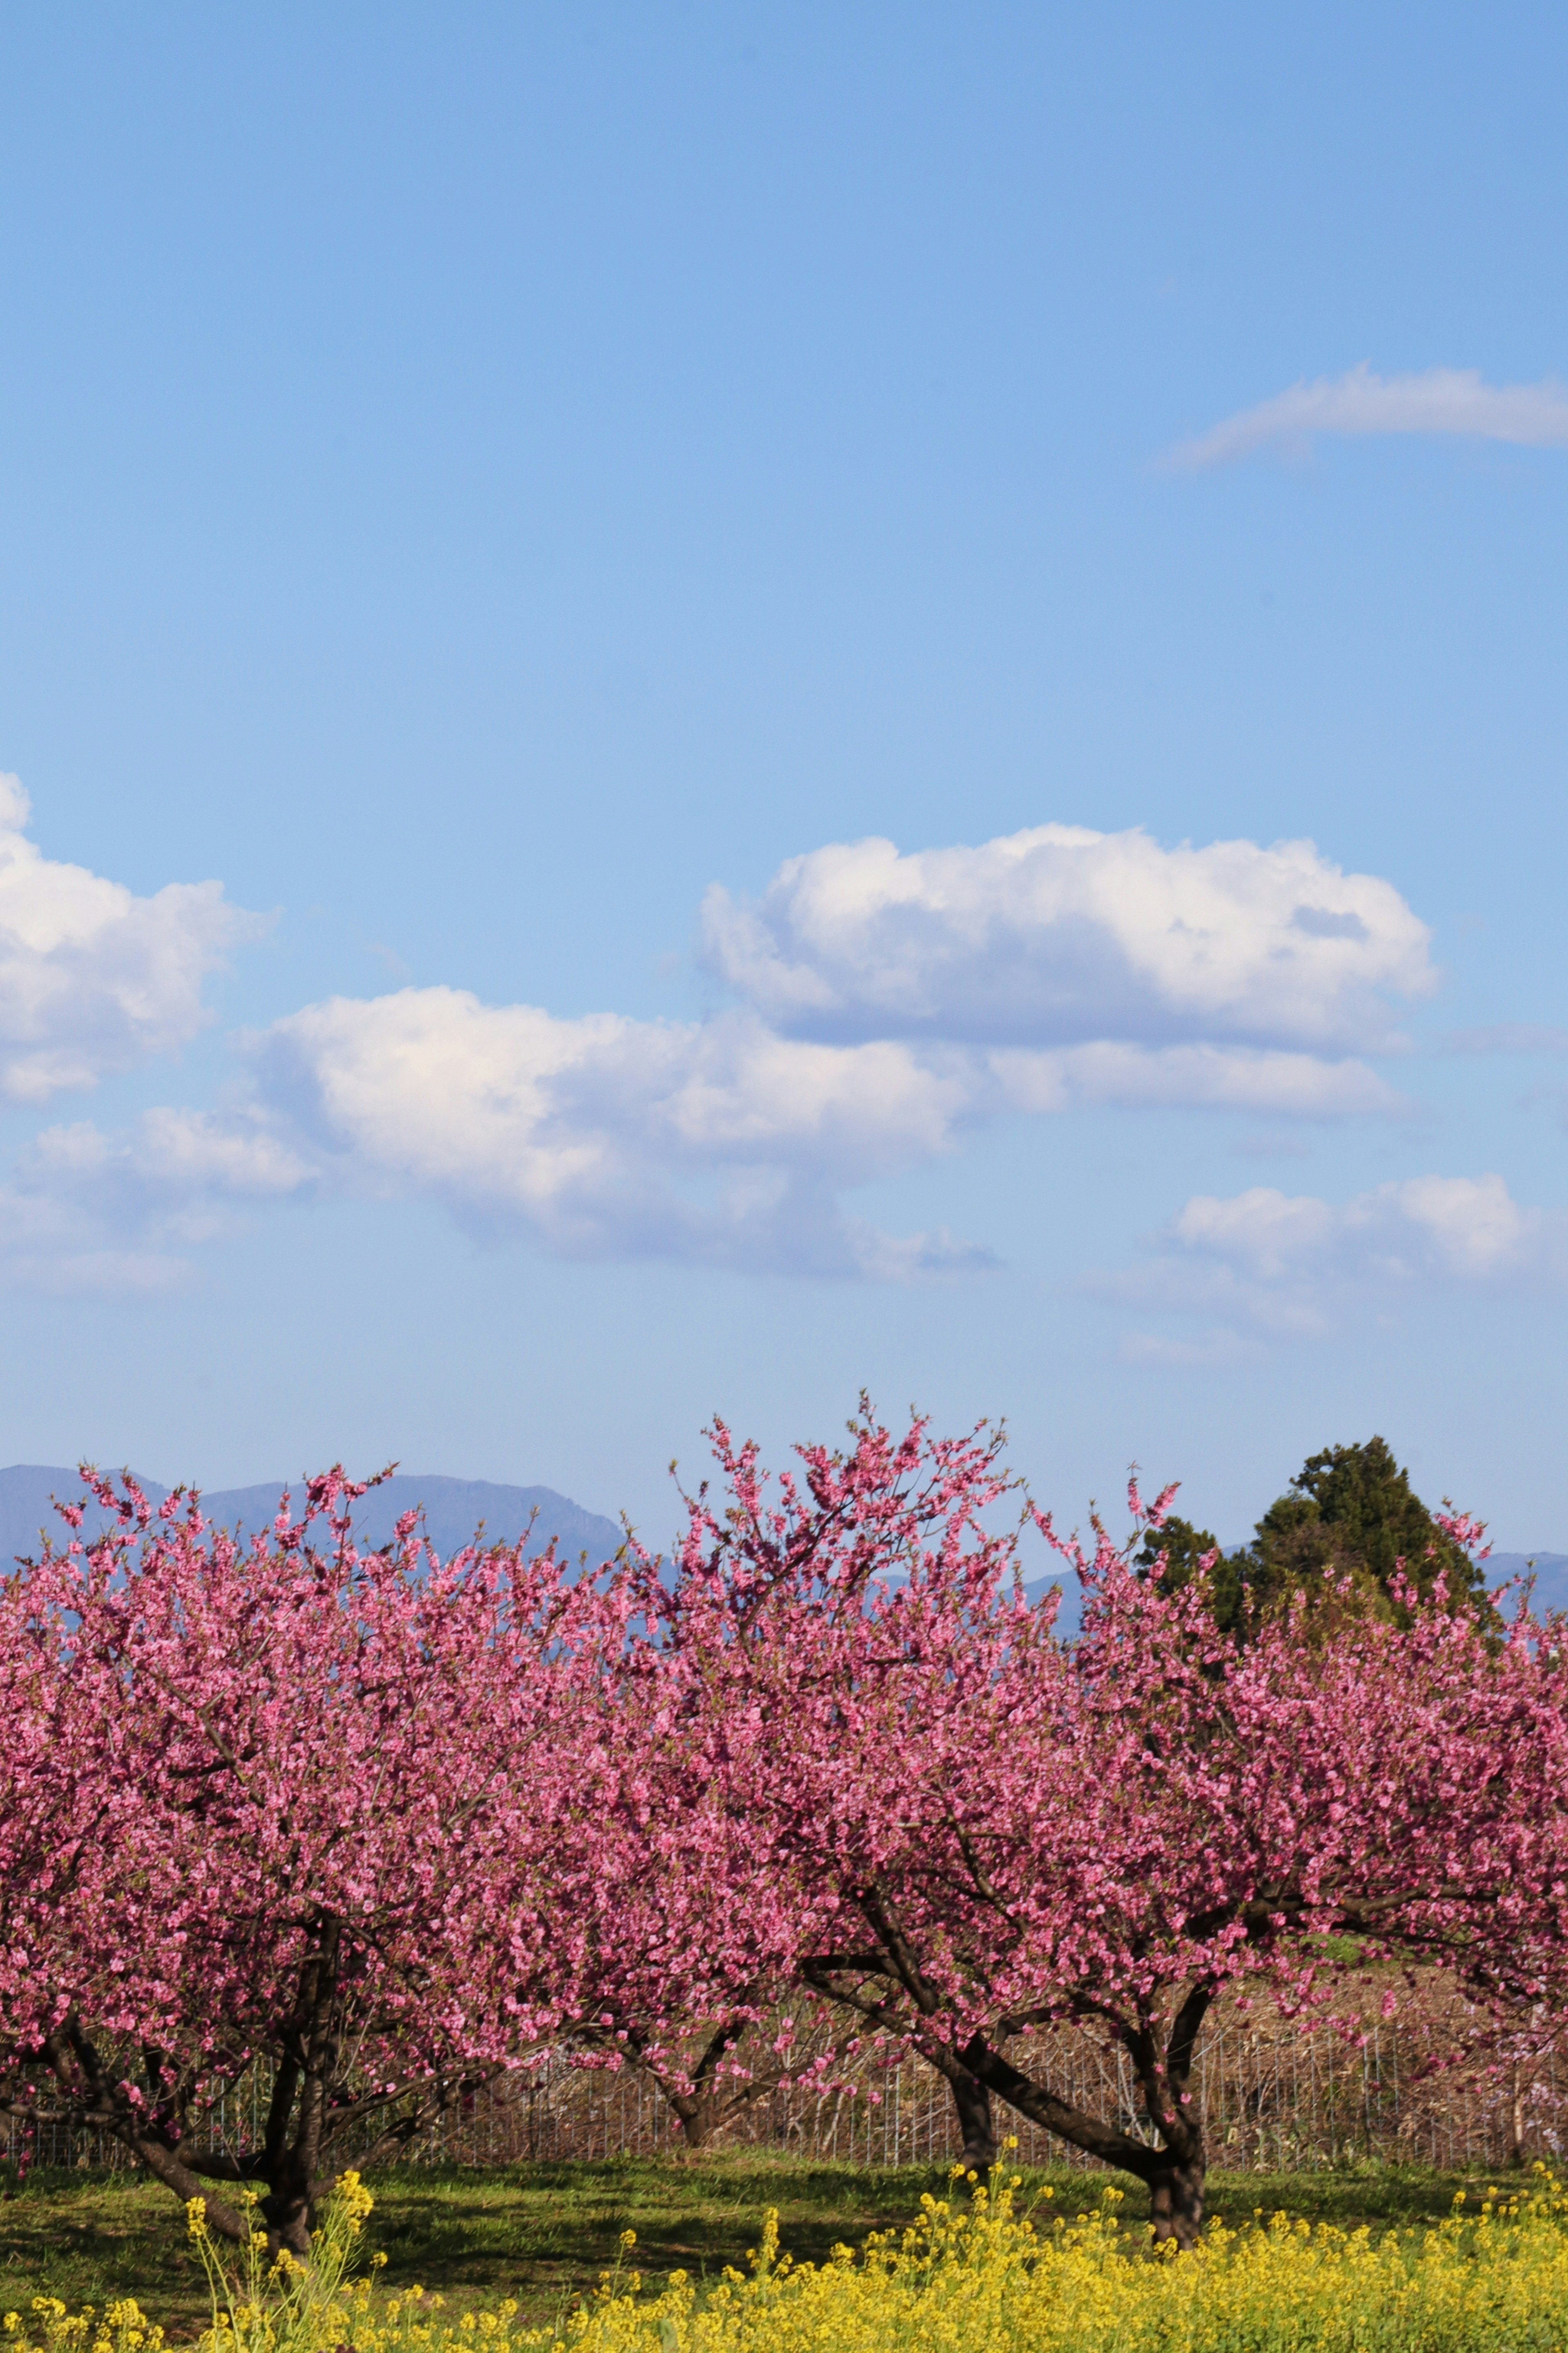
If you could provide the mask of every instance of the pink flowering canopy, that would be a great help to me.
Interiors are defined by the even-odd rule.
[[[305,1510],[243,1545],[203,1522],[196,1498],[176,1495],[153,1514],[132,1483],[88,1482],[117,1515],[109,1534],[87,1548],[78,1539],[0,1582],[0,1698],[7,1725],[0,1793],[0,2009],[12,2114],[52,2110],[112,2131],[182,2197],[208,2179],[260,2179],[273,2232],[298,2247],[324,2150],[382,2118],[404,2135],[545,2034],[577,2000],[569,1962],[552,1944],[554,1883],[577,1799],[561,1767],[581,1715],[571,1688],[585,1651],[578,1632],[601,1607],[592,1582],[573,1587],[552,1553],[526,1560],[520,1546],[436,1559],[407,1518],[385,1552],[357,1552],[349,1531],[355,1488],[336,1472],[310,1482]],[[205,2136],[216,2098],[261,2061],[275,2086],[260,2147],[212,2147]],[[208,2197],[216,2227],[239,2232],[235,2209]]]
[[[1084,1632],[1068,1645],[1017,1583],[1016,1536],[993,1525],[1007,1491],[994,1435],[937,1441],[918,1421],[899,1440],[867,1418],[843,1453],[802,1450],[804,1474],[766,1488],[753,1451],[714,1432],[727,1507],[695,1500],[661,1651],[695,1759],[751,1833],[712,1900],[752,1911],[759,1947],[792,1952],[802,1981],[877,2030],[900,2035],[947,2076],[977,2137],[990,2093],[1078,2146],[1150,2181],[1157,2231],[1187,2241],[1201,2221],[1204,2145],[1191,2083],[1196,2036],[1215,1998],[1257,1989],[1293,2008],[1334,2007],[1338,1980],[1382,1963],[1386,2000],[1397,1998],[1388,1963],[1437,1962],[1486,2002],[1559,1999],[1563,1952],[1564,1715],[1561,1657],[1523,1615],[1500,1643],[1438,1596],[1405,1595],[1405,1625],[1347,1613],[1329,1629],[1288,1612],[1242,1647],[1217,1633],[1194,1589],[1167,1598],[1097,1525],[1092,1551],[1060,1544],[1085,1590]],[[1148,2134],[1077,2110],[1029,2067],[1026,2030],[1067,2022],[1121,2046],[1138,2083]],[[1171,1501],[1146,1507],[1132,1486],[1133,1546]]]
[[[589,1576],[516,1545],[437,1557],[409,1517],[385,1549],[362,1554],[350,1533],[354,1488],[334,1471],[247,1544],[205,1525],[195,1495],[151,1510],[134,1486],[88,1482],[116,1516],[102,1539],[71,1539],[0,1582],[0,2095],[13,2115],[56,2114],[112,2132],[182,2198],[212,2182],[259,2180],[273,2237],[299,2249],[332,2152],[394,2147],[489,2076],[563,2045],[593,2065],[640,2064],[661,2083],[694,2140],[784,2076],[827,2078],[858,2037],[919,2052],[950,2084],[972,2158],[994,2150],[994,2100],[1148,2182],[1156,2232],[1184,2243],[1202,2221],[1205,2152],[1193,2067],[1204,2019],[1221,1997],[1354,2022],[1372,1991],[1393,2007],[1420,1967],[1447,1971],[1497,2048],[1556,2031],[1568,2010],[1565,1645],[1521,1608],[1510,1627],[1408,1587],[1393,1619],[1362,1611],[1348,1590],[1222,1635],[1196,1583],[1170,1595],[1130,1556],[1170,1506],[1130,1490],[1131,1541],[1060,1539],[1007,1474],[997,1432],[938,1439],[921,1419],[897,1436],[863,1411],[844,1450],[803,1449],[799,1470],[770,1483],[752,1448],[713,1431],[723,1495],[697,1494],[673,1561],[638,1547]],[[1088,2113],[1062,2096],[1029,2031],[1061,2026],[1102,2039],[1125,2055],[1142,2118]],[[1021,1585],[1018,1542],[1032,1521],[1083,1584],[1083,1631],[1070,1641]],[[258,2067],[272,2094],[256,2147],[216,2132],[217,2101]],[[240,2234],[238,2206],[209,2194],[215,2226]],[[1473,1550],[1481,1529],[1450,1514],[1445,1531]]]

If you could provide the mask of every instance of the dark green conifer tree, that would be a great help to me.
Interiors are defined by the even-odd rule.
[[[1135,1555],[1135,1565],[1152,1574],[1163,1553],[1161,1584],[1173,1592],[1205,1576],[1214,1618],[1224,1631],[1239,1630],[1287,1606],[1293,1596],[1304,1593],[1310,1603],[1397,1614],[1393,1588],[1399,1570],[1418,1590],[1428,1593],[1441,1574],[1451,1599],[1491,1617],[1483,1574],[1436,1525],[1383,1438],[1376,1435],[1363,1443],[1329,1447],[1313,1455],[1258,1521],[1252,1545],[1221,1556],[1205,1573],[1197,1567],[1202,1556],[1219,1549],[1211,1534],[1174,1517]]]

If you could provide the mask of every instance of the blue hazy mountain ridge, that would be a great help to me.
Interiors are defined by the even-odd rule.
[[[1516,1553],[1494,1553],[1485,1564],[1489,1586],[1494,1589],[1502,1584],[1528,1576],[1533,1567],[1534,1580],[1532,1605],[1537,1611],[1568,1609],[1568,1554],[1542,1550],[1532,1554]]]
[[[612,1556],[623,1540],[617,1524],[543,1486],[519,1486],[442,1476],[397,1473],[361,1499],[353,1522],[358,1542],[372,1548],[392,1540],[395,1520],[409,1508],[423,1508],[428,1537],[443,1556],[471,1542],[481,1526],[485,1541],[513,1543],[532,1528],[532,1544],[541,1551],[552,1535],[568,1560],[585,1551],[595,1562]],[[37,1551],[41,1529],[61,1540],[68,1534],[53,1504],[80,1500],[82,1489],[76,1471],[59,1466],[16,1465],[0,1471],[0,1566]],[[203,1493],[201,1508],[210,1523],[253,1532],[268,1524],[277,1512],[284,1482]],[[153,1504],[163,1501],[171,1490],[151,1478],[137,1481]],[[83,1535],[92,1536],[108,1515],[93,1504],[83,1520]],[[296,1511],[303,1504],[303,1482],[293,1482],[290,1492]]]
[[[623,1539],[619,1525],[548,1488],[399,1472],[363,1498],[353,1519],[359,1541],[373,1547],[391,1540],[396,1517],[410,1507],[423,1507],[430,1540],[444,1556],[468,1543],[480,1526],[489,1541],[516,1542],[531,1525],[540,1550],[552,1535],[569,1560],[585,1551],[595,1562],[612,1557]],[[76,1471],[63,1466],[15,1465],[0,1471],[0,1567],[37,1549],[41,1529],[61,1538],[67,1533],[52,1502],[79,1500],[82,1489]],[[1568,1608],[1568,1552],[1495,1553],[1486,1564],[1489,1585],[1494,1588],[1534,1571],[1534,1605],[1538,1610]],[[213,1523],[256,1531],[277,1513],[281,1482],[203,1493],[203,1511]],[[1064,1633],[1077,1629],[1079,1593],[1070,1573],[1028,1578],[1025,1591],[1036,1600],[1055,1582],[1064,1588],[1059,1623]],[[150,1500],[162,1503],[171,1490],[154,1480],[139,1481]],[[105,1514],[93,1505],[84,1520],[83,1533],[90,1537],[101,1526]],[[302,1482],[291,1487],[296,1510],[302,1500]]]

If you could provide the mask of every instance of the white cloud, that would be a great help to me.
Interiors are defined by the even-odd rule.
[[[1489,385],[1477,371],[1436,367],[1422,373],[1381,377],[1364,362],[1339,377],[1305,382],[1219,423],[1206,433],[1174,448],[1166,461],[1175,469],[1197,470],[1239,459],[1267,447],[1304,443],[1321,433],[1343,435],[1430,434],[1461,435],[1534,447],[1568,447],[1568,388],[1551,378],[1536,385]]]
[[[248,1091],[226,1112],[161,1108],[117,1137],[86,1124],[48,1129],[0,1194],[0,1264],[16,1280],[88,1280],[121,1262],[132,1283],[176,1280],[184,1252],[262,1203],[327,1192],[432,1201],[482,1236],[524,1233],[563,1256],[641,1257],[885,1280],[990,1262],[944,1231],[891,1238],[849,1214],[842,1196],[950,1153],[974,1125],[1007,1114],[1197,1106],[1289,1119],[1397,1112],[1403,1101],[1352,1050],[1395,1044],[1390,1002],[1431,987],[1426,931],[1389,883],[1335,869],[1308,843],[1163,849],[1140,831],[1110,836],[1053,825],[982,846],[902,857],[886,841],[828,848],[784,866],[755,908],[710,893],[705,915],[710,960],[752,1001],[698,1022],[647,1021],[607,1013],[570,1019],[437,986],[307,1006],[242,1042]],[[238,921],[212,885],[143,901],[74,869],[49,868],[58,914],[28,944],[36,959],[86,942],[74,988],[58,988],[56,1030],[84,1071],[112,1066],[91,1026],[86,981],[156,934],[171,959],[144,976],[138,1040],[183,1035],[200,1018],[200,976]]]
[[[132,1186],[163,1214],[177,1215],[183,1206],[204,1198],[248,1200],[281,1198],[298,1191],[311,1179],[311,1165],[266,1125],[256,1112],[216,1113],[162,1106],[145,1113],[128,1134],[111,1139],[89,1122],[44,1130],[23,1160],[21,1172],[29,1185],[68,1192],[82,1199],[121,1200]]]
[[[371,1000],[333,999],[274,1024],[258,1050],[269,1091],[285,1096],[307,1083],[322,1133],[434,1184],[473,1181],[462,1173],[477,1166],[498,1198],[538,1207],[568,1185],[619,1175],[623,1152],[651,1153],[661,1164],[800,1161],[843,1182],[856,1182],[944,1146],[966,1093],[963,1079],[923,1065],[902,1044],[878,1042],[847,1050],[783,1039],[744,1014],[704,1023],[642,1022],[610,1014],[564,1020],[531,1006],[488,1007],[463,990],[414,987]]]
[[[1152,1049],[1114,1041],[1039,1052],[1000,1049],[987,1059],[1008,1100],[1019,1109],[1042,1113],[1092,1107],[1225,1109],[1315,1118],[1402,1112],[1408,1107],[1404,1098],[1362,1060],[1329,1061],[1306,1054],[1204,1044]]]
[[[25,833],[30,805],[17,777],[0,775],[0,1100],[36,1105],[61,1090],[91,1086],[102,1077],[184,1044],[209,1018],[201,1000],[204,981],[238,939],[256,929],[258,921],[226,903],[220,883],[169,884],[147,899],[76,865],[47,860]]]
[[[1165,849],[1139,828],[1114,834],[1050,824],[983,844],[902,855],[885,839],[827,847],[786,861],[754,903],[713,886],[703,906],[704,953],[710,968],[779,1029],[816,1039],[915,1038],[1037,1049],[1108,1041],[1143,1046],[1205,1043],[1332,1053],[1375,1050],[1397,1042],[1389,1000],[1419,998],[1435,986],[1428,932],[1391,883],[1374,876],[1345,873],[1304,840],[1263,847],[1245,839]]]
[[[746,1010],[695,1024],[638,1022],[608,1014],[564,1021],[531,1006],[489,1007],[460,990],[428,988],[312,1007],[277,1024],[252,1046],[261,1103],[300,1147],[317,1155],[327,1179],[439,1199],[471,1224],[523,1224],[558,1250],[594,1255],[648,1252],[841,1271],[905,1271],[974,1260],[943,1236],[895,1244],[844,1219],[834,1194],[947,1153],[968,1126],[1011,1109],[1047,1113],[1094,1104],[1207,1103],[1305,1114],[1388,1110],[1398,1100],[1365,1065],[1242,1049],[1095,1046],[1034,1054],[884,1039],[841,1045],[782,1037]]]
[[[1209,1345],[1228,1345],[1243,1334],[1284,1337],[1321,1337],[1357,1312],[1436,1289],[1568,1289],[1568,1211],[1519,1205],[1500,1175],[1475,1177],[1419,1176],[1384,1184],[1339,1205],[1261,1186],[1227,1198],[1199,1196],[1187,1202],[1144,1264],[1090,1278],[1087,1287],[1122,1304],[1205,1320],[1214,1328]],[[1147,1358],[1191,1345],[1140,1334],[1129,1345]]]
[[[1538,1210],[1525,1210],[1513,1202],[1501,1176],[1489,1174],[1478,1178],[1421,1176],[1384,1184],[1337,1208],[1311,1197],[1289,1198],[1271,1187],[1258,1187],[1227,1200],[1202,1196],[1190,1200],[1172,1227],[1175,1240],[1267,1277],[1317,1263],[1359,1273],[1376,1269],[1385,1279],[1404,1280],[1424,1273],[1481,1279],[1540,1271],[1543,1254],[1561,1251],[1561,1229]]]
[[[252,1045],[260,1102],[281,1130],[316,1157],[326,1181],[436,1198],[478,1228],[523,1227],[568,1255],[658,1255],[825,1272],[910,1272],[979,1260],[943,1235],[893,1242],[843,1216],[834,1192],[883,1176],[946,1150],[974,1105],[974,1075],[959,1061],[923,1061],[905,1045],[882,1041],[845,1049],[783,1039],[744,1013],[701,1024],[641,1022],[609,1014],[563,1021],[531,1006],[488,1007],[461,990],[408,989],[370,1001],[336,999],[281,1020]]]
[[[1055,1115],[1079,1107],[1205,1103],[1297,1114],[1387,1110],[1395,1098],[1364,1065],[1243,1049],[1092,1046],[1037,1054],[877,1040],[845,1046],[782,1038],[744,1010],[697,1024],[640,1022],[608,1014],[565,1021],[531,1006],[488,1007],[463,991],[437,987],[309,1007],[247,1041],[254,1094],[234,1113],[153,1110],[121,1139],[84,1123],[45,1132],[10,1188],[12,1201],[52,1196],[112,1237],[168,1248],[202,1240],[233,1207],[322,1190],[436,1200],[471,1229],[489,1234],[522,1230],[565,1255],[658,1257],[890,1279],[988,1263],[985,1255],[942,1232],[891,1239],[844,1213],[841,1190],[921,1164],[953,1148],[967,1127],[1010,1111]]]
[[[111,1138],[88,1122],[49,1128],[37,1137],[0,1191],[0,1279],[7,1287],[70,1293],[172,1289],[190,1279],[189,1249],[232,1227],[236,1207],[286,1198],[310,1187],[312,1166],[251,1112],[218,1114],[160,1107],[148,1113],[125,1134]]]

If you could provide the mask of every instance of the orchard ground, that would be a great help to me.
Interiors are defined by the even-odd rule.
[[[441,2294],[449,2316],[515,2297],[526,2317],[542,2322],[562,2316],[613,2266],[621,2232],[637,2232],[636,2263],[652,2288],[675,2268],[710,2281],[729,2263],[742,2267],[770,2207],[779,2210],[781,2243],[794,2255],[820,2261],[835,2244],[912,2219],[921,2192],[947,2193],[944,2168],[868,2168],[748,2151],[698,2159],[629,2159],[489,2168],[401,2168],[368,2177],[376,2201],[364,2239],[365,2257],[384,2251],[387,2284]],[[0,2309],[29,2316],[33,2295],[54,2295],[74,2309],[130,2295],[178,2342],[194,2340],[208,2316],[205,2285],[177,2201],[143,2173],[38,2170],[0,2202]],[[1362,2169],[1209,2174],[1209,2213],[1234,2226],[1274,2211],[1373,2231],[1445,2218],[1460,2189],[1473,2198],[1489,2184],[1486,2174],[1373,2165]],[[1129,2233],[1143,2239],[1147,2191],[1129,2176],[1065,2167],[1026,2170],[1026,2197],[1051,2192],[1047,2210],[1070,2215],[1093,2208],[1108,2183],[1125,2190]]]

